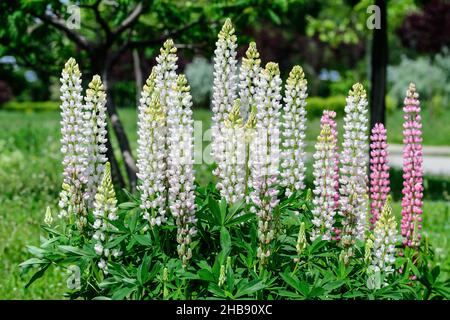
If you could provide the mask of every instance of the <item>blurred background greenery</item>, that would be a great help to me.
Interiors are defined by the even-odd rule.
[[[172,37],[178,48],[180,72],[186,73],[194,100],[195,119],[203,121],[203,130],[209,128],[212,81],[212,57],[217,34],[226,16],[232,19],[238,39],[238,58],[244,54],[249,41],[256,41],[264,65],[268,61],[278,62],[284,79],[295,64],[303,66],[308,82],[308,151],[312,151],[313,143],[319,131],[319,118],[323,109],[336,109],[341,124],[345,98],[351,85],[357,81],[362,82],[371,94],[374,69],[373,62],[379,60],[374,54],[374,30],[367,27],[368,7],[381,1],[355,0],[225,0],[208,1],[156,0],[143,2],[123,0],[61,1],[0,1],[0,98],[0,299],[61,298],[65,287],[64,271],[56,270],[29,289],[23,289],[27,279],[21,279],[17,264],[27,257],[25,244],[38,244],[40,234],[39,229],[47,204],[55,211],[61,182],[59,140],[59,75],[66,60],[72,56],[76,58],[83,73],[84,86],[96,72],[107,82],[109,115],[118,114],[119,122],[110,123],[112,155],[119,169],[116,181],[118,186],[132,185],[133,179],[127,172],[128,164],[123,162],[121,155],[126,150],[136,153],[136,106],[140,90],[153,65],[160,46],[166,38]],[[402,101],[408,82],[415,82],[421,96],[424,142],[425,146],[440,146],[444,161],[450,162],[450,153],[445,146],[450,146],[450,78],[450,3],[444,0],[391,0],[386,2],[386,34],[385,89],[382,98],[385,102],[388,139],[391,144],[402,144]],[[450,176],[427,174],[425,180],[424,232],[430,239],[446,276],[450,273],[449,214]],[[402,187],[401,168],[392,168],[391,177],[396,213],[400,213],[399,202]],[[209,165],[203,164],[196,167],[197,180],[202,184],[213,180]],[[378,106],[371,104],[372,112]]]

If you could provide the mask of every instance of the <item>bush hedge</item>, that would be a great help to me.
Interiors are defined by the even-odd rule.
[[[29,112],[50,111],[55,111],[59,110],[59,102],[55,101],[11,101],[4,104],[0,105],[0,109],[4,110],[19,111]]]
[[[317,118],[322,116],[323,110],[332,110],[336,112],[338,116],[343,116],[346,103],[346,97],[342,95],[335,95],[337,96],[323,97],[318,97],[316,96],[307,98],[307,104],[306,108],[308,113],[308,117],[313,118]],[[396,108],[396,103],[392,97],[386,96],[386,104],[387,112],[393,112]]]
[[[325,109],[337,111],[338,116],[343,116],[346,102],[346,97],[342,95],[337,95],[324,98],[325,97],[307,97],[307,109],[309,117],[314,118],[320,117]],[[59,102],[53,101],[44,101],[40,102],[28,101],[20,102],[22,101],[10,101],[0,106],[0,109],[6,110],[23,111],[28,112],[37,111],[35,112],[44,111],[55,111],[59,110]],[[388,113],[396,109],[396,103],[392,98],[388,97],[386,99]]]

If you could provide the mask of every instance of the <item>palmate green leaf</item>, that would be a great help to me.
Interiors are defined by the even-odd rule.
[[[116,247],[125,240],[128,236],[129,235],[122,235],[120,236],[115,238],[111,241],[108,242],[105,246],[106,249],[110,249]]]
[[[237,292],[234,296],[235,298],[239,298],[245,296],[251,295],[255,293],[260,290],[264,289],[266,287],[265,283],[261,280],[256,279],[252,281],[245,284],[239,288]]]
[[[302,300],[306,298],[304,296],[291,291],[283,290],[281,290],[277,293],[281,296],[282,296],[290,298]]]
[[[29,280],[25,286],[26,289],[29,288],[30,285],[43,276],[46,271],[50,266],[52,264],[48,263],[47,264],[43,264],[39,269],[38,271],[34,273],[30,280]]]
[[[305,283],[300,281],[296,276],[292,275],[291,275],[287,272],[281,274],[282,279],[290,286],[294,289],[298,291],[302,295],[305,297],[307,296],[309,292],[309,288],[307,284],[305,286]]]
[[[227,203],[225,198],[222,198],[219,204],[220,214],[220,225],[224,226],[226,215],[227,217]]]
[[[219,205],[216,200],[211,197],[208,197],[208,206],[213,216],[215,225],[221,226],[222,225],[221,220],[221,213]]]
[[[140,244],[146,246],[152,246],[153,244],[149,235],[148,234],[144,235],[141,235],[133,234],[133,239]]]
[[[311,255],[315,254],[315,253],[328,244],[328,242],[320,239],[321,238],[317,238],[316,240],[312,242],[310,246],[308,246],[308,253]]]
[[[140,284],[143,285],[149,280],[149,270],[152,259],[152,257],[147,255],[147,253],[145,253],[141,264],[139,266],[136,273],[137,273],[137,279]]]
[[[450,298],[450,288],[448,284],[447,285],[443,284],[440,284],[433,287],[434,291],[440,294],[444,299],[449,300]]]
[[[212,282],[216,282],[216,278],[215,278],[213,273],[211,271],[204,269],[202,269],[198,271],[198,278],[205,281]]]
[[[225,226],[228,227],[234,226],[234,225],[246,222],[250,220],[255,218],[255,214],[249,213],[247,214],[243,214],[239,216],[237,216],[230,220],[228,220],[225,222]]]
[[[211,267],[209,265],[205,260],[202,260],[197,263],[197,264],[200,269],[205,269],[209,271],[211,271]]]
[[[227,220],[228,220],[234,217],[244,206],[246,202],[245,203],[245,199],[243,199],[233,204],[230,208],[228,213]]]
[[[128,225],[130,233],[132,233],[133,234],[136,230],[138,223],[139,218],[140,216],[138,211],[136,210],[132,210],[131,213],[131,218]]]
[[[47,232],[49,234],[55,235],[56,236],[65,237],[65,235],[60,232],[59,233],[56,229],[48,227],[49,226],[41,225],[41,228]]]
[[[313,288],[312,288],[308,295],[308,298],[316,298],[320,297],[325,293],[325,289],[321,287],[315,287]]]
[[[137,288],[135,287],[123,287],[115,291],[111,298],[113,300],[122,300],[127,297],[131,295]]]
[[[222,250],[225,252],[225,255],[228,255],[231,250],[231,237],[229,231],[224,227],[222,227],[220,231],[220,242]]]
[[[49,261],[37,258],[31,258],[19,264],[19,267],[34,266],[42,264],[47,264],[48,262]]]
[[[208,286],[208,291],[215,295],[218,298],[222,299],[226,299],[227,298],[227,294],[215,283],[211,282]]]
[[[136,208],[140,205],[138,203],[132,202],[125,202],[118,205],[119,210],[120,209],[125,210],[131,210]]]
[[[86,257],[90,257],[92,258],[96,256],[94,251],[87,251],[87,250],[76,247],[65,245],[61,245],[57,247],[61,250],[61,251],[74,254],[77,255]]]
[[[44,249],[34,246],[26,245],[28,246],[26,246],[29,252],[33,255],[37,257],[42,258],[46,252]]]
[[[339,281],[332,281],[327,283],[323,285],[323,288],[327,291],[325,292],[330,292],[339,288],[343,285],[345,284],[343,283],[345,282],[337,280]]]

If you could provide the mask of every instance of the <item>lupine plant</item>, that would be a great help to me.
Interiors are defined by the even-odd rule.
[[[342,224],[342,244],[349,247],[357,240],[364,240],[365,236],[368,199],[367,155],[368,151],[367,134],[368,127],[366,91],[361,84],[356,83],[350,91],[345,109],[344,126],[344,131],[342,147],[340,174],[340,204],[339,213],[343,217]]]
[[[315,196],[313,200],[314,208],[311,210],[314,217],[311,222],[315,227],[311,234],[311,239],[314,240],[319,236],[324,240],[330,240],[333,228],[336,206],[335,202],[337,193],[334,179],[335,173],[335,140],[333,136],[329,125],[325,124],[322,129],[315,147],[316,151],[314,154],[314,190],[313,192]]]
[[[402,191],[403,196],[402,201],[402,236],[404,237],[403,244],[409,247],[415,247],[419,246],[421,237],[422,220],[423,176],[423,165],[422,142],[421,132],[422,126],[421,122],[419,97],[414,84],[410,84],[404,101],[404,132],[403,171],[404,187]]]
[[[397,224],[389,201],[384,201],[373,228],[369,227],[368,135],[366,92],[361,84],[355,84],[350,91],[345,112],[342,149],[339,155],[336,115],[332,110],[324,112],[313,158],[314,190],[307,189],[304,182],[305,168],[304,132],[306,124],[306,78],[300,66],[293,68],[287,81],[283,98],[281,74],[277,64],[271,61],[262,69],[255,44],[250,44],[238,74],[236,54],[236,35],[230,20],[226,20],[218,38],[214,61],[213,127],[214,137],[212,150],[216,164],[217,184],[199,185],[194,182],[193,112],[189,86],[184,75],[178,74],[176,49],[171,39],[166,41],[143,88],[138,108],[138,189],[136,195],[124,190],[114,190],[109,163],[105,162],[104,94],[100,77],[95,76],[83,97],[80,69],[73,58],[68,60],[61,75],[61,149],[64,169],[59,218],[54,220],[50,209],[46,210],[40,247],[28,246],[33,257],[21,264],[23,274],[34,270],[27,287],[53,266],[75,270],[67,294],[69,298],[100,299],[449,299],[449,284],[439,281],[439,267],[433,267],[433,254],[427,241],[419,237],[422,192],[421,129],[417,92],[411,84],[405,102],[405,183],[402,228],[403,242],[398,236]],[[373,208],[380,209],[380,202],[389,191],[374,188],[389,185],[385,166],[375,165],[387,163],[385,129],[378,124],[372,131],[372,173],[370,180]]]
[[[370,138],[371,142],[370,147],[370,182],[371,214],[370,223],[373,228],[380,217],[380,215],[390,191],[389,180],[389,169],[387,143],[387,131],[382,123],[377,123],[372,130]]]

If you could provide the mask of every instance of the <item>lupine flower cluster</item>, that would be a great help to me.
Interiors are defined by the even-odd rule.
[[[259,55],[253,42],[249,47],[237,78],[236,39],[231,21],[227,19],[220,33],[214,60],[213,129],[213,154],[216,161],[217,189],[229,205],[245,200],[246,209],[257,216],[258,242],[257,255],[262,265],[266,265],[271,254],[271,242],[277,236],[274,214],[280,203],[280,189],[288,197],[305,190],[305,143],[307,83],[302,68],[296,65],[289,74],[282,106],[280,69],[276,63],[270,62],[261,69]],[[354,84],[346,101],[342,150],[339,155],[336,115],[334,111],[325,110],[321,119],[321,130],[316,143],[313,157],[314,190],[306,192],[306,203],[312,202],[313,229],[309,235],[309,239],[340,240],[344,248],[340,256],[346,263],[352,255],[352,247],[356,240],[364,240],[367,234],[365,259],[373,271],[391,273],[395,255],[396,225],[388,199],[389,187],[389,173],[386,130],[382,124],[378,124],[372,129],[370,149],[370,198],[372,230],[368,230],[366,219],[369,205],[367,166],[368,162],[368,129],[366,92],[361,84]],[[143,88],[138,110],[138,157],[137,161],[141,212],[150,227],[155,228],[166,222],[170,212],[177,227],[177,251],[184,267],[193,255],[191,245],[197,230],[193,161],[194,155],[192,100],[189,86],[184,75],[178,75],[176,50],[172,40],[166,40],[157,58],[157,62]],[[60,200],[61,216],[75,216],[80,228],[88,225],[87,216],[91,209],[95,220],[91,227],[95,250],[99,257],[98,267],[107,274],[107,260],[122,253],[110,248],[105,244],[114,238],[112,222],[117,219],[117,202],[111,178],[110,164],[106,162],[106,98],[100,78],[95,75],[83,99],[81,85],[81,74],[75,61],[71,58],[66,64],[61,77],[62,148],[64,171],[64,179]],[[404,148],[404,174],[402,234],[405,246],[418,247],[420,240],[423,188],[422,146],[420,108],[415,86],[410,84],[405,101]],[[307,246],[306,224],[301,221],[296,247],[299,258]],[[51,224],[51,212],[46,219]]]
[[[334,199],[335,203],[335,209],[339,208],[339,154],[338,137],[337,124],[335,119],[336,117],[336,112],[331,110],[324,110],[320,122],[322,130],[327,124],[330,128],[331,138],[332,142],[335,146],[334,153],[334,161],[333,159],[334,165],[334,173],[333,177],[334,185],[336,191]]]
[[[103,167],[106,160],[105,154],[106,150],[105,144],[106,140],[106,99],[102,84],[99,76],[94,76],[86,93],[84,105],[81,84],[81,73],[75,60],[70,58],[63,69],[61,79],[61,113],[62,117],[61,124],[61,151],[63,155],[63,181],[59,204],[60,210],[59,217],[70,217],[74,216],[80,229],[87,225],[87,208],[92,207],[93,200],[96,192],[96,188],[103,173]]]
[[[212,109],[213,113],[212,120],[212,143],[211,148],[212,152],[212,156],[218,166],[222,163],[226,161],[225,156],[225,145],[226,139],[221,131],[224,125],[224,121],[232,107],[237,96],[237,61],[236,57],[237,39],[230,19],[227,19],[224,24],[219,34],[214,54],[214,78],[212,104]],[[220,168],[213,173],[219,176],[221,175]]]
[[[340,203],[339,214],[344,217],[343,221],[342,240],[344,246],[349,246],[357,239],[363,240],[366,226],[366,215],[368,203],[368,195],[367,158],[368,146],[367,141],[368,137],[367,132],[368,126],[366,93],[362,85],[358,83],[354,85],[347,98],[347,103],[345,108],[343,144],[342,145],[340,176]]]
[[[289,196],[295,191],[303,190],[305,188],[304,181],[304,177],[306,169],[305,164],[305,149],[306,112],[307,82],[305,78],[303,70],[300,66],[295,66],[290,73],[286,83],[286,90],[284,100],[284,109],[282,126],[283,128],[282,134],[284,139],[282,143],[283,148],[282,152],[281,173],[281,184],[286,187],[286,195]]]
[[[96,254],[101,257],[98,263],[99,268],[103,270],[106,274],[108,272],[106,260],[107,260],[112,256],[116,257],[122,254],[119,249],[115,248],[111,250],[105,247],[104,244],[113,240],[114,236],[109,233],[113,228],[109,222],[117,219],[117,200],[111,178],[111,174],[109,162],[106,162],[103,178],[95,196],[93,216],[94,215],[95,220],[93,225],[94,231],[93,238],[96,243],[94,247]]]
[[[138,138],[137,165],[138,171],[137,176],[140,182],[138,186],[141,198],[141,207],[144,211],[143,217],[149,221],[151,226],[158,225],[165,222],[166,218],[166,164],[166,148],[165,144],[166,132],[165,114],[162,109],[160,92],[156,88],[156,68],[153,69],[142,90],[138,112]]]
[[[313,201],[314,207],[312,210],[313,217],[312,222],[315,227],[311,234],[311,239],[314,240],[320,236],[324,240],[331,240],[331,233],[333,229],[335,212],[335,202],[337,193],[335,183],[335,145],[336,141],[331,133],[331,129],[329,125],[325,124],[322,129],[315,147],[316,151],[314,154],[314,169],[313,173],[314,177],[314,197]]]
[[[169,183],[169,206],[172,214],[176,221],[177,231],[178,253],[182,260],[183,265],[186,265],[188,260],[192,257],[192,252],[190,246],[193,237],[196,233],[195,225],[197,221],[195,214],[194,177],[193,165],[194,151],[193,138],[192,101],[186,79],[184,75],[179,75],[170,93],[168,101],[168,125],[169,131],[168,140],[169,150],[168,159],[169,159],[167,172]]]
[[[227,19],[220,32],[216,46],[214,61],[214,81],[212,105],[213,116],[212,133],[212,155],[217,166],[213,172],[218,178],[217,187],[224,198],[231,204],[238,202],[247,195],[247,188],[250,175],[250,142],[255,136],[256,98],[256,88],[261,69],[259,55],[254,42],[250,44],[245,56],[242,60],[239,76],[237,75],[236,44],[237,39],[234,33],[235,31],[229,19]],[[238,88],[240,99],[236,99]]]
[[[371,142],[370,147],[370,189],[371,211],[371,227],[373,228],[380,215],[390,191],[388,154],[387,145],[387,139],[386,130],[382,123],[377,123],[372,129],[370,138]]]
[[[164,42],[163,46],[160,50],[160,53],[156,59],[157,64],[155,67],[155,73],[156,77],[155,80],[156,90],[159,91],[161,104],[164,113],[167,113],[168,100],[170,95],[170,92],[174,86],[177,80],[177,75],[176,71],[178,67],[177,64],[178,59],[177,54],[177,50],[172,39],[169,39]]]
[[[63,165],[64,169],[62,190],[60,196],[60,216],[68,216],[73,213],[80,215],[83,213],[84,207],[82,195],[83,193],[83,187],[87,181],[85,173],[85,169],[87,165],[86,153],[83,147],[85,145],[84,136],[82,132],[83,122],[82,110],[83,112],[82,99],[81,74],[78,65],[74,59],[70,58],[66,63],[62,72],[60,92],[61,92],[61,114],[62,118],[61,123],[61,151],[63,155]]]
[[[395,220],[389,200],[387,200],[384,205],[380,217],[376,222],[371,241],[372,241],[371,248],[371,271],[376,272],[382,272],[389,274],[393,272],[393,265],[395,261],[395,245],[397,238],[397,224]]]
[[[143,211],[143,217],[149,221],[151,227],[158,226],[167,221],[166,212],[170,211],[175,220],[177,228],[178,253],[185,267],[192,255],[191,246],[192,238],[196,233],[195,225],[197,221],[195,214],[194,177],[193,163],[194,159],[192,105],[190,90],[184,75],[177,75],[176,52],[173,41],[169,39],[164,44],[156,60],[157,64],[153,69],[143,89],[140,101],[138,125],[138,171],[139,184],[138,188],[141,194],[141,207]]]
[[[268,246],[274,236],[272,210],[278,205],[279,201],[277,197],[278,192],[277,187],[279,183],[280,139],[281,81],[279,68],[277,64],[273,63],[268,63],[258,79],[258,85],[255,99],[257,104],[256,119],[256,136],[250,146],[250,185],[253,189],[249,196],[254,205],[251,210],[258,216],[258,235],[260,243],[257,254],[263,264],[265,263],[270,255],[270,250]]]
[[[423,176],[423,167],[422,134],[422,126],[421,121],[419,96],[413,83],[409,85],[404,102],[404,116],[403,133],[404,137],[403,141],[404,145],[403,156],[403,177],[402,220],[401,227],[404,245],[410,247],[415,247],[419,246],[421,237],[422,220]]]
[[[246,141],[242,138],[245,134],[243,120],[240,114],[241,106],[240,99],[236,99],[234,105],[227,118],[224,122],[224,126],[221,131],[225,139],[224,144],[225,150],[225,157],[226,161],[219,163],[217,171],[220,172],[221,178],[217,184],[217,186],[222,196],[226,199],[228,203],[233,204],[244,199],[245,190],[246,164],[244,160],[246,156]]]
[[[90,141],[87,147],[88,159],[88,165],[86,173],[88,177],[87,186],[87,194],[90,198],[89,201],[91,205],[94,201],[94,197],[97,191],[97,187],[100,183],[103,175],[104,165],[107,161],[106,152],[107,151],[106,144],[107,127],[106,114],[106,95],[99,75],[95,75],[89,84],[86,93],[84,108],[84,122],[83,133],[88,141]]]
[[[263,264],[270,254],[270,243],[274,236],[272,213],[279,201],[277,185],[283,186],[287,196],[304,189],[305,159],[304,144],[306,120],[306,82],[303,71],[299,66],[294,67],[287,81],[282,116],[280,116],[281,103],[279,71],[274,63],[268,63],[265,69],[261,69],[259,56],[254,43],[250,44],[242,63],[239,76],[239,100],[235,99],[235,83],[236,60],[235,56],[236,40],[231,22],[227,19],[220,33],[215,54],[215,75],[213,104],[213,154],[217,167],[214,172],[219,177],[217,187],[228,203],[233,203],[245,197],[253,212],[257,215],[260,244],[258,256]],[[352,255],[351,248],[357,239],[364,240],[366,231],[369,201],[369,178],[367,174],[368,154],[368,140],[367,97],[363,86],[358,83],[350,89],[345,111],[342,151],[339,155],[336,112],[325,110],[321,119],[321,132],[314,157],[314,195],[313,222],[315,229],[311,235],[311,240],[316,238],[342,240],[342,245],[349,249],[345,255],[347,260]],[[372,130],[370,190],[372,214],[372,226],[377,222],[389,191],[389,181],[386,134],[384,127],[380,123]],[[334,224],[336,212],[341,216],[340,226]],[[236,130],[244,128],[244,133],[236,136]],[[243,167],[239,160],[244,152]],[[249,144],[243,146],[242,140]],[[247,138],[239,140],[239,136]]]
[[[242,58],[242,64],[239,71],[239,80],[240,78],[239,87],[239,91],[240,103],[241,107],[240,111],[242,118],[246,121],[251,111],[252,107],[256,106],[255,96],[256,88],[256,82],[259,76],[261,69],[260,65],[261,61],[259,53],[257,50],[256,43],[251,41],[246,52],[246,56]]]

